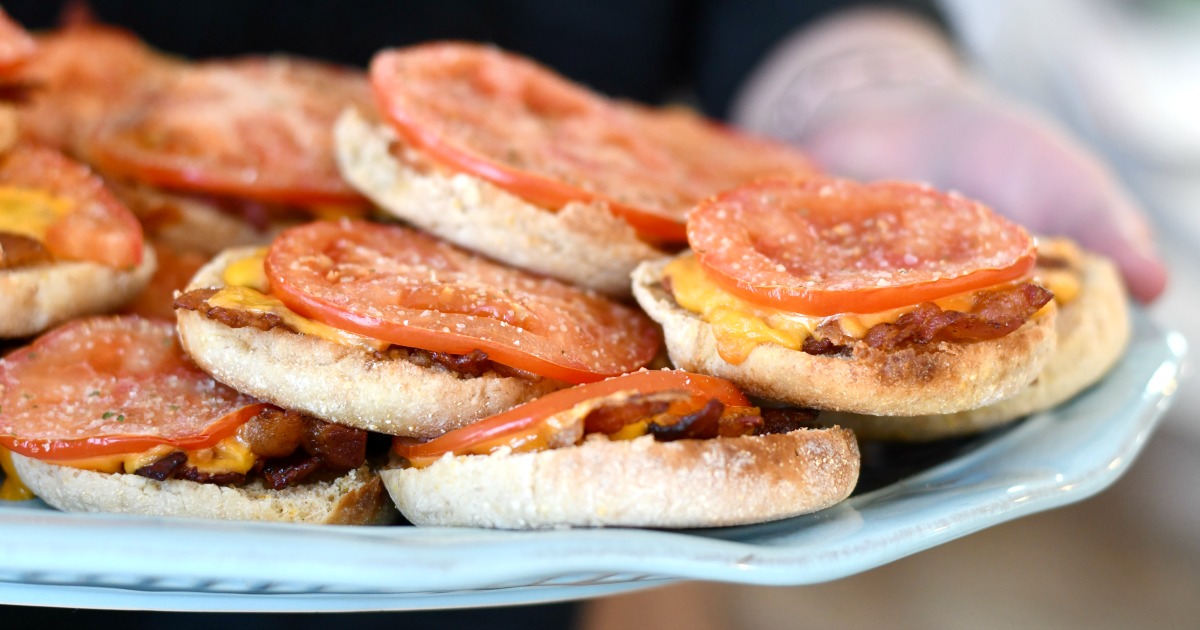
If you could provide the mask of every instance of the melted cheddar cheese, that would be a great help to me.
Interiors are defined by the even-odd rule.
[[[381,351],[390,346],[387,342],[345,331],[302,316],[288,308],[283,302],[268,294],[269,282],[262,266],[267,250],[261,249],[250,256],[232,262],[223,273],[223,281],[227,284],[208,300],[208,305],[215,307],[274,315],[290,328],[302,334],[312,335],[339,344],[359,347],[372,351]]]
[[[51,226],[74,208],[71,201],[36,190],[9,186],[0,186],[0,231],[25,236],[43,242]]]
[[[1054,293],[1054,300],[1059,306],[1063,306],[1075,300],[1078,296],[1082,286],[1081,271],[1083,264],[1083,252],[1072,240],[1055,238],[1038,241],[1038,255],[1062,261],[1067,264],[1063,267],[1048,267],[1040,266],[1036,268],[1033,282]]]
[[[235,435],[221,441],[209,448],[185,451],[188,458],[186,464],[205,474],[232,473],[246,474],[254,465],[256,460],[254,453],[246,443]],[[143,452],[69,460],[54,461],[55,464],[105,473],[132,473],[161,459],[179,449],[169,445],[160,445]]]
[[[26,500],[34,498],[34,494],[23,484],[12,463],[11,454],[7,449],[0,447],[0,467],[3,471],[5,476],[0,487],[0,500],[14,501],[19,500]]]
[[[308,207],[309,212],[318,220],[333,221],[344,219],[365,219],[368,215],[368,208],[360,204],[317,204]]]
[[[836,321],[843,333],[859,340],[876,324],[894,322],[902,315],[912,310],[915,306],[867,314],[844,314],[825,317],[813,317],[752,303],[730,293],[709,279],[695,255],[688,254],[672,261],[665,270],[665,275],[669,277],[675,300],[681,307],[698,315],[711,326],[717,343],[718,354],[727,362],[735,365],[743,362],[755,348],[764,343],[774,343],[792,350],[799,350],[806,338],[813,336],[819,326],[825,322]],[[936,300],[935,304],[944,310],[970,311],[975,301],[976,292],[968,292]]]

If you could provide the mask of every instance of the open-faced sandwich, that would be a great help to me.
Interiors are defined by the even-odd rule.
[[[341,117],[336,128],[337,154],[344,178],[387,212],[447,240],[507,264],[617,296],[629,295],[629,272],[641,261],[657,258],[685,242],[685,214],[701,198],[762,176],[812,172],[811,162],[790,148],[740,134],[682,109],[657,109],[609,100],[529,60],[492,47],[462,43],[435,43],[377,53],[370,66],[370,80],[385,121],[378,124],[353,111]]]
[[[205,518],[358,524],[384,523],[395,514],[377,475],[366,464],[367,432],[328,423],[249,398],[211,379],[183,354],[172,324],[133,317],[97,317],[74,320],[40,337],[30,345],[0,359],[0,448],[12,450],[12,466],[18,479],[46,502],[62,510],[116,512]]]
[[[98,127],[114,115],[134,108],[144,92],[155,88],[184,62],[155,51],[131,33],[118,28],[97,24],[80,24],[37,34],[35,51],[14,75],[13,80],[22,90],[18,109],[22,136],[34,142],[54,147],[78,159],[84,159],[89,139]]]
[[[722,379],[673,370],[642,371],[559,391],[426,442],[397,437],[394,442],[395,465],[380,472],[400,511],[414,524],[491,527],[515,529],[582,526],[704,527],[765,522],[825,509],[848,497],[857,480],[861,461],[856,441],[848,429],[811,429],[812,411],[755,408],[735,386]]]
[[[896,183],[858,184],[843,180],[811,178],[804,180],[767,180],[717,195],[701,203],[687,220],[690,250],[672,259],[643,264],[634,275],[634,292],[640,304],[663,326],[670,359],[681,368],[731,379],[749,394],[806,407],[880,415],[947,413],[978,407],[1009,397],[1035,379],[1055,347],[1054,308],[1049,291],[1030,282],[1035,259],[1034,241],[1025,231],[976,202],[916,185]]]
[[[659,329],[640,311],[566,284],[505,267],[408,228],[345,220],[302,225],[281,233],[267,249],[229,250],[202,269],[176,303],[182,345],[201,367],[226,384],[270,402],[339,423],[388,434],[432,437],[572,383],[594,381],[640,368],[655,358],[662,344]]]
[[[49,148],[20,143],[0,152],[0,338],[28,337],[75,316],[114,311],[145,287],[155,268],[154,252],[144,244],[142,229],[134,216],[88,168]]]
[[[860,438],[908,441],[927,441],[976,433],[1061,404],[1100,380],[1117,362],[1128,344],[1131,332],[1127,297],[1118,271],[1112,262],[1098,255],[1082,250],[1071,240],[1059,238],[1039,238],[1037,260],[1033,282],[1052,291],[1058,312],[1055,324],[1056,348],[1034,381],[1011,397],[983,407],[954,413],[901,417],[873,416],[825,411],[819,416],[820,423],[850,427]]]
[[[90,22],[39,34],[37,50],[13,76],[26,98],[17,108],[24,137],[59,148],[91,165],[109,179],[115,191],[139,217],[152,237],[175,248],[213,254],[228,246],[268,240],[271,229],[331,213],[362,215],[367,202],[341,179],[333,158],[332,123],[345,106],[370,113],[374,107],[365,75],[359,70],[288,56],[248,57],[191,62],[157,52],[129,32]]]
[[[366,79],[360,71],[294,57],[274,56],[205,61],[179,65],[151,88],[142,89],[136,104],[108,116],[92,135],[84,148],[87,159],[117,184],[118,190],[158,238],[179,248],[214,254],[229,246],[265,241],[279,228],[320,216],[365,215],[367,201],[342,180],[333,157],[332,125],[340,110],[351,105],[369,112],[372,105]]]

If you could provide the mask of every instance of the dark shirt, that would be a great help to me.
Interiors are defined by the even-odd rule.
[[[682,98],[691,98],[709,115],[723,118],[742,80],[771,47],[795,28],[831,11],[854,4],[901,5],[934,17],[931,1],[843,2],[828,0],[439,0],[430,3],[399,0],[190,0],[182,3],[159,0],[89,0],[89,5],[100,20],[127,27],[158,48],[196,58],[253,53],[286,52],[363,66],[377,50],[435,39],[465,39],[490,43],[534,57],[570,77],[607,94],[653,103]],[[8,0],[3,4],[13,17],[33,30],[54,26],[63,0]]]

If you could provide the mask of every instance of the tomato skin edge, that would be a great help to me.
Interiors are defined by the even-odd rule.
[[[621,203],[610,198],[546,177],[511,168],[470,151],[449,146],[437,135],[423,130],[400,109],[390,104],[386,95],[387,87],[375,76],[385,72],[372,61],[371,68],[371,84],[377,103],[393,129],[407,142],[443,166],[486,181],[509,192],[531,204],[551,212],[556,212],[571,202],[605,204],[613,214],[630,224],[644,240],[651,242],[684,243],[687,239],[686,224],[637,207]]]
[[[510,346],[459,332],[433,330],[415,326],[407,326],[384,319],[350,312],[311,295],[288,281],[276,266],[275,257],[269,253],[264,260],[264,271],[270,282],[270,293],[299,315],[345,331],[388,342],[400,346],[453,354],[468,354],[476,350],[484,351],[492,361],[541,376],[575,384],[599,381],[620,374],[597,372],[573,358],[570,362],[555,362]],[[661,335],[657,326],[647,326],[636,343],[641,347],[658,349],[661,345]],[[654,357],[651,352],[640,365],[632,365],[627,369],[636,369]]]
[[[706,275],[724,289],[746,300],[757,304],[813,317],[826,317],[844,314],[869,314],[919,304],[970,291],[979,291],[1028,277],[1032,272],[1036,263],[1036,251],[1023,255],[1010,267],[977,270],[966,275],[898,287],[843,291],[785,292],[756,285],[728,276],[706,265],[702,256],[698,256]]]
[[[91,155],[106,171],[181,194],[205,194],[296,206],[302,209],[319,205],[368,205],[367,199],[358,193],[323,190],[242,185],[216,177],[207,176],[202,167],[187,167],[179,169],[161,165],[139,164],[134,160],[119,155],[102,143],[96,143]]]
[[[278,281],[271,271],[271,260],[268,255],[264,266],[271,281],[271,295],[279,299],[289,308],[302,316],[339,329],[388,342],[396,345],[452,354],[467,354],[475,350],[482,350],[493,361],[543,376],[571,383],[584,383],[598,381],[612,375],[594,373],[583,368],[556,364],[532,355],[516,352],[506,345],[494,343],[468,335],[452,332],[441,332],[394,324],[385,320],[345,312],[325,304],[287,283]]]
[[[450,432],[426,442],[414,443],[403,438],[394,438],[392,451],[405,458],[431,457],[461,449],[511,433],[519,432],[555,414],[591,399],[623,392],[634,392],[645,394],[674,389],[684,389],[719,400],[728,406],[751,406],[750,401],[731,383],[723,379],[676,370],[643,370],[554,392]]]
[[[210,447],[235,433],[238,428],[266,408],[271,407],[268,403],[253,403],[223,416],[211,424],[199,435],[180,438],[166,438],[155,436],[117,435],[94,437],[72,440],[51,440],[23,439],[9,435],[0,436],[0,445],[14,452],[43,461],[56,461],[131,454],[145,451],[160,445],[171,445],[183,450],[196,450]]]
[[[1036,242],[1023,227],[1002,217],[980,202],[938,190],[927,185],[896,181],[883,181],[865,184],[832,177],[812,177],[804,179],[774,177],[761,179],[741,187],[720,193],[702,201],[689,218],[689,242],[706,276],[723,289],[752,303],[813,317],[875,313],[930,302],[954,295],[985,290],[1030,277],[1036,264]],[[723,216],[722,204],[737,204],[748,195],[772,192],[772,188],[782,188],[781,194],[809,195],[819,200],[830,187],[833,195],[852,195],[859,207],[852,211],[855,217],[870,213],[880,206],[879,195],[890,195],[886,203],[920,203],[930,199],[943,203],[955,212],[975,212],[1010,228],[1023,241],[1023,252],[1010,251],[1013,262],[997,266],[976,267],[958,275],[890,285],[834,290],[822,288],[820,281],[808,281],[812,286],[790,286],[773,283],[765,279],[758,283],[740,277],[719,265],[727,251],[707,250],[717,227],[723,235],[735,232],[748,243],[734,243],[734,250],[750,247],[752,222],[741,223]],[[829,211],[819,204],[817,211]],[[709,217],[717,214],[717,222]],[[761,231],[762,225],[752,223]]]

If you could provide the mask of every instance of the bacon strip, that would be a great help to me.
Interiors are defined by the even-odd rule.
[[[363,430],[334,424],[295,412],[274,408],[267,408],[239,428],[238,436],[248,444],[258,459],[252,472],[260,475],[268,488],[277,490],[298,484],[322,469],[338,473],[360,467],[365,463],[368,432]],[[187,465],[187,453],[176,450],[153,463],[138,469],[135,474],[157,480],[178,479],[221,485],[240,485],[246,481],[247,475],[233,472],[219,473],[205,473]]]
[[[217,321],[231,328],[238,328],[251,327],[264,331],[279,328],[292,332],[297,332],[292,328],[285,324],[279,316],[272,313],[261,312],[210,306],[207,301],[220,290],[212,287],[185,292],[177,297],[174,304],[176,309],[183,309],[197,312],[212,320]]]
[[[681,439],[711,439],[720,436],[720,421],[726,405],[716,399],[711,399],[700,409],[692,413],[681,416],[678,421],[670,424],[650,423],[647,428],[649,433],[654,436],[656,441],[673,441]]]
[[[923,345],[938,341],[959,342],[975,342],[1000,338],[1018,329],[1035,313],[1053,298],[1053,293],[1035,285],[1026,283],[1012,288],[982,294],[971,312],[943,311],[933,303],[925,303],[891,323],[876,324],[867,333],[863,340],[872,348],[889,350],[908,345]]]
[[[0,232],[0,269],[11,269],[49,262],[53,259],[47,248],[40,241],[23,235],[5,232]]]

